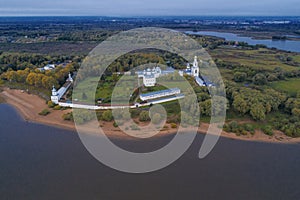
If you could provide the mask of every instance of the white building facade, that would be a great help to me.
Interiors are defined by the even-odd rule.
[[[54,85],[52,89],[51,101],[56,104],[60,103],[59,102],[59,101],[71,86],[73,83],[73,79],[70,73],[69,74],[65,84],[57,91]]]
[[[161,68],[159,67],[155,67],[151,69],[149,68],[146,70],[141,71],[137,71],[136,74],[138,74],[138,78],[143,78],[143,85],[146,87],[151,87],[155,86],[156,82],[156,79],[160,77],[160,76],[169,75],[167,74],[172,74],[176,71],[174,69],[170,67],[165,70],[161,70]]]

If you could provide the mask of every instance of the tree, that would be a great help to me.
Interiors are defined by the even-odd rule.
[[[211,116],[211,99],[207,99],[209,100],[205,100],[205,101],[200,103],[200,111],[201,115],[210,116]]]
[[[240,113],[243,114],[247,113],[249,111],[249,107],[247,103],[244,99],[239,96],[238,96],[234,98],[233,104],[232,104],[234,109]]]
[[[50,89],[54,86],[52,85],[57,86],[58,84],[57,82],[53,77],[43,76],[42,80],[42,84],[44,88],[49,89]]]
[[[293,116],[300,117],[300,109],[298,108],[293,108],[292,111]]]
[[[250,113],[253,119],[256,120],[261,121],[259,120],[264,120],[266,116],[265,115],[265,110],[264,106],[260,103],[256,104],[253,104],[251,108]]]
[[[267,83],[267,79],[265,75],[261,73],[259,73],[255,75],[252,80],[254,84],[259,85],[263,85]]]
[[[246,80],[247,76],[248,75],[244,72],[235,72],[234,74],[234,78],[235,82],[244,82]]]
[[[29,69],[28,68],[24,70],[18,70],[17,73],[17,82],[21,83],[25,83],[27,77],[29,73]]]
[[[8,71],[6,74],[7,81],[8,79],[10,82],[17,81],[18,75],[15,71]]]
[[[26,79],[26,83],[30,85],[34,85],[35,83],[35,78],[36,74],[32,72],[30,73],[29,74]]]
[[[112,80],[115,84],[118,80],[118,75],[114,73],[112,76]]]

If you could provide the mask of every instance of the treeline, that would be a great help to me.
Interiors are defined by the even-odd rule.
[[[262,90],[251,88],[243,87],[239,87],[233,83],[227,82],[226,86],[227,98],[231,104],[234,110],[243,115],[248,114],[255,120],[263,120],[266,118],[266,114],[270,113],[272,111],[277,111],[281,105],[282,107],[287,98],[287,96],[283,94],[272,89],[260,89]]]
[[[230,108],[240,115],[245,116],[250,116],[254,120],[259,121],[263,121],[269,124],[274,129],[280,130],[289,136],[294,137],[300,137],[300,93],[299,91],[296,97],[289,97],[284,94],[269,88],[264,87],[260,87],[252,88],[242,87],[237,84],[233,82],[227,81],[226,84],[226,88],[227,98],[229,101]],[[275,118],[272,114],[268,119],[268,114],[272,113],[276,113]]]
[[[40,70],[27,68],[23,70],[19,70],[15,71],[11,69],[4,73],[0,76],[1,79],[7,81],[25,85],[33,86],[37,88],[51,89],[53,85],[57,87],[65,82],[65,80],[69,73],[74,71],[74,65],[75,64],[71,63],[64,67],[58,67],[54,70],[50,70],[43,72],[38,71]]]
[[[113,35],[118,33],[118,31],[102,30],[90,30],[78,31],[78,30],[76,31],[64,32],[60,34],[57,38],[58,41],[103,41],[109,37]]]
[[[236,41],[228,41],[223,38],[216,37],[212,36],[211,36],[191,35],[191,37],[197,41],[204,48],[211,50],[215,49],[222,45],[228,46],[232,46],[236,45]],[[256,50],[260,48],[267,48],[267,46],[265,45],[260,44],[254,45],[249,45],[248,43],[244,42],[238,42],[238,46],[244,49],[251,50]]]
[[[53,56],[37,54],[21,53],[3,53],[1,54],[0,55],[0,74],[9,70],[10,69],[15,71],[18,70],[23,70],[27,68],[32,69],[39,67],[42,67],[50,63],[50,64],[54,64],[61,63],[71,60],[75,62],[79,62],[83,59],[82,58],[81,56]]]

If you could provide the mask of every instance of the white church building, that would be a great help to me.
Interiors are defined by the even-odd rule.
[[[156,79],[161,76],[172,74],[174,74],[175,70],[174,68],[170,67],[169,67],[165,70],[161,70],[161,68],[159,67],[155,67],[151,69],[149,68],[145,70],[141,71],[137,71],[136,74],[138,74],[138,78],[143,78],[143,83],[145,87],[151,87],[155,86],[156,82]],[[200,69],[199,68],[199,64],[197,58],[197,56],[195,56],[191,67],[189,63],[188,62],[186,69],[182,70],[179,70],[178,73],[182,76],[185,74],[196,78],[197,76],[197,83],[199,83],[202,81],[199,81],[199,73]],[[204,86],[204,83],[200,85],[200,86]],[[202,63],[201,59],[200,62],[201,63]]]
[[[179,71],[179,73],[182,77],[184,73],[185,74],[186,74],[193,77],[199,77],[199,70],[200,72],[199,64],[197,58],[197,56],[195,56],[194,59],[192,66],[190,66],[190,63],[188,63],[186,69],[182,71]],[[200,62],[202,63],[201,59]]]
[[[138,76],[138,78],[143,78],[143,83],[145,87],[151,87],[155,86],[156,82],[156,80],[158,77],[170,74],[172,74],[176,71],[173,68],[169,67],[167,69],[163,70],[159,67],[155,67],[151,69],[149,68],[145,70],[141,71],[137,71],[136,73]]]

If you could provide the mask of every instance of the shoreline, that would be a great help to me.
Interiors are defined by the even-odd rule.
[[[61,110],[51,110],[50,114],[46,116],[42,116],[38,114],[42,110],[48,108],[44,100],[39,97],[35,95],[29,94],[21,90],[16,90],[5,88],[0,94],[0,98],[4,99],[4,103],[8,104],[14,107],[25,121],[40,124],[46,125],[67,130],[72,131],[77,131],[74,123],[70,121],[63,120],[62,115],[71,112],[71,109]],[[229,133],[222,131],[221,136],[229,139],[246,141],[259,142],[270,143],[293,144],[300,143],[300,138],[292,138],[285,135],[279,131],[275,131],[274,135],[270,136],[266,135],[260,131],[256,131],[254,135],[238,136],[234,133]],[[137,139],[124,134],[119,128],[113,127],[113,122],[101,122],[101,126],[107,137],[122,139]],[[157,137],[175,134],[177,133],[177,129],[172,129],[170,126],[168,129],[160,131],[160,133],[153,137]],[[202,123],[198,129],[198,134],[205,134],[210,124],[206,123]]]
[[[238,30],[233,30],[221,29],[223,30],[215,29],[204,29],[202,30],[198,30],[201,31],[225,33],[231,33],[241,37],[248,37],[255,40],[272,40],[272,36],[277,36],[273,34],[274,33],[269,31],[263,32],[257,32],[253,31],[245,32]],[[298,38],[299,35],[293,35],[288,33],[284,33],[287,37],[284,41],[300,41],[300,37]],[[197,33],[198,31],[194,32],[193,30],[188,30],[195,33]],[[213,36],[212,37],[222,38],[223,37]],[[290,35],[293,37],[288,37]],[[207,35],[205,36],[209,36],[211,35]],[[283,33],[279,34],[280,35]],[[185,29],[184,31],[186,31]]]

